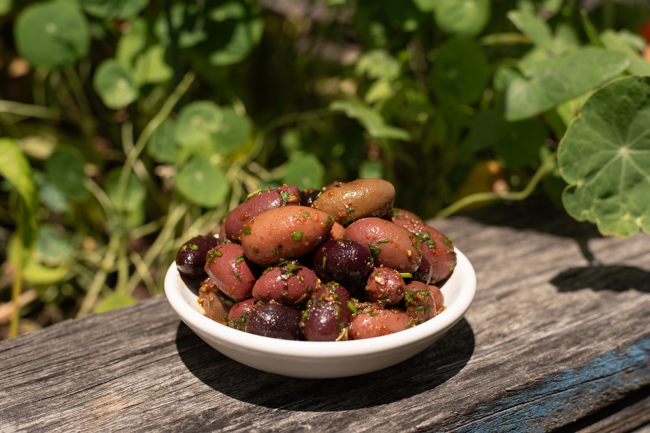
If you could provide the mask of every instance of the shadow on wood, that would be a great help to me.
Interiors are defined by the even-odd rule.
[[[421,394],[433,389],[451,378],[464,368],[473,354],[475,345],[473,330],[467,320],[463,319],[440,340],[418,355],[395,366],[374,373],[348,378],[320,380],[293,379],[256,370],[233,361],[210,347],[181,322],[177,330],[176,345],[182,361],[191,373],[208,386],[234,399],[264,407],[288,410],[317,412],[354,410],[392,403]]]
[[[551,280],[551,283],[558,288],[560,292],[576,291],[589,288],[595,291],[609,290],[614,291],[621,291],[633,289],[639,291],[646,292],[650,292],[650,272],[635,267],[611,265],[607,266],[600,266],[590,266],[571,268],[560,273]]]

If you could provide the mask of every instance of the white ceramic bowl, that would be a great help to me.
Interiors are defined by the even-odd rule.
[[[333,342],[314,342],[281,340],[250,334],[224,326],[204,316],[197,301],[197,297],[183,282],[174,263],[169,267],[164,284],[167,298],[184,323],[209,345],[228,357],[243,364],[263,371],[296,378],[335,378],[364,374],[392,366],[415,355],[428,347],[454,326],[464,315],[470,306],[476,291],[476,277],[473,267],[466,257],[457,249],[457,265],[452,276],[442,289],[445,299],[446,310],[436,317],[420,325],[398,333],[369,339]]]

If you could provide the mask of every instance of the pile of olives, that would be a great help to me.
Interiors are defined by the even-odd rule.
[[[451,240],[425,223],[416,214],[393,207],[396,193],[392,184],[380,179],[361,179],[346,183],[336,182],[320,191],[310,190],[300,191],[298,187],[285,185],[273,190],[257,191],[249,195],[246,201],[231,211],[222,223],[218,237],[198,236],[185,243],[177,254],[177,268],[184,277],[200,280],[199,299],[207,317],[219,323],[246,332],[274,338],[316,341],[335,341],[376,337],[402,331],[431,319],[444,310],[444,298],[439,288],[450,276],[456,264],[456,257]]]

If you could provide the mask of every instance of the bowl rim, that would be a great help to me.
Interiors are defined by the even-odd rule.
[[[447,285],[454,279],[461,279],[459,292],[454,302],[446,306],[445,311],[431,320],[399,333],[367,339],[330,342],[316,342],[274,339],[244,332],[222,325],[208,318],[193,308],[181,294],[181,290],[189,290],[181,279],[174,261],[170,266],[166,274],[164,283],[165,293],[170,304],[184,322],[192,329],[216,338],[220,344],[235,346],[255,352],[260,352],[281,357],[286,356],[318,359],[355,355],[369,355],[380,352],[395,350],[433,337],[450,328],[463,317],[471,305],[475,295],[477,282],[475,272],[470,262],[462,252],[455,248],[457,255],[457,265]]]

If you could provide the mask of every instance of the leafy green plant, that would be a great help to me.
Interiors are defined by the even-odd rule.
[[[593,11],[579,11],[575,0],[430,0],[357,2],[315,0],[301,3],[245,0],[167,1],[53,0],[29,4],[0,2],[0,26],[15,39],[2,44],[10,77],[0,88],[0,170],[3,180],[0,196],[0,242],[13,290],[9,294],[0,283],[0,303],[12,303],[11,335],[67,318],[111,310],[161,291],[164,274],[180,245],[188,238],[216,230],[226,213],[253,191],[286,183],[317,189],[335,180],[347,181],[359,177],[382,177],[396,184],[400,206],[426,217],[450,215],[465,208],[498,200],[523,200],[533,195],[565,208],[575,218],[596,223],[601,232],[625,237],[648,228],[648,146],[645,134],[648,82],[647,42],[635,33],[650,11],[605,1]]]

